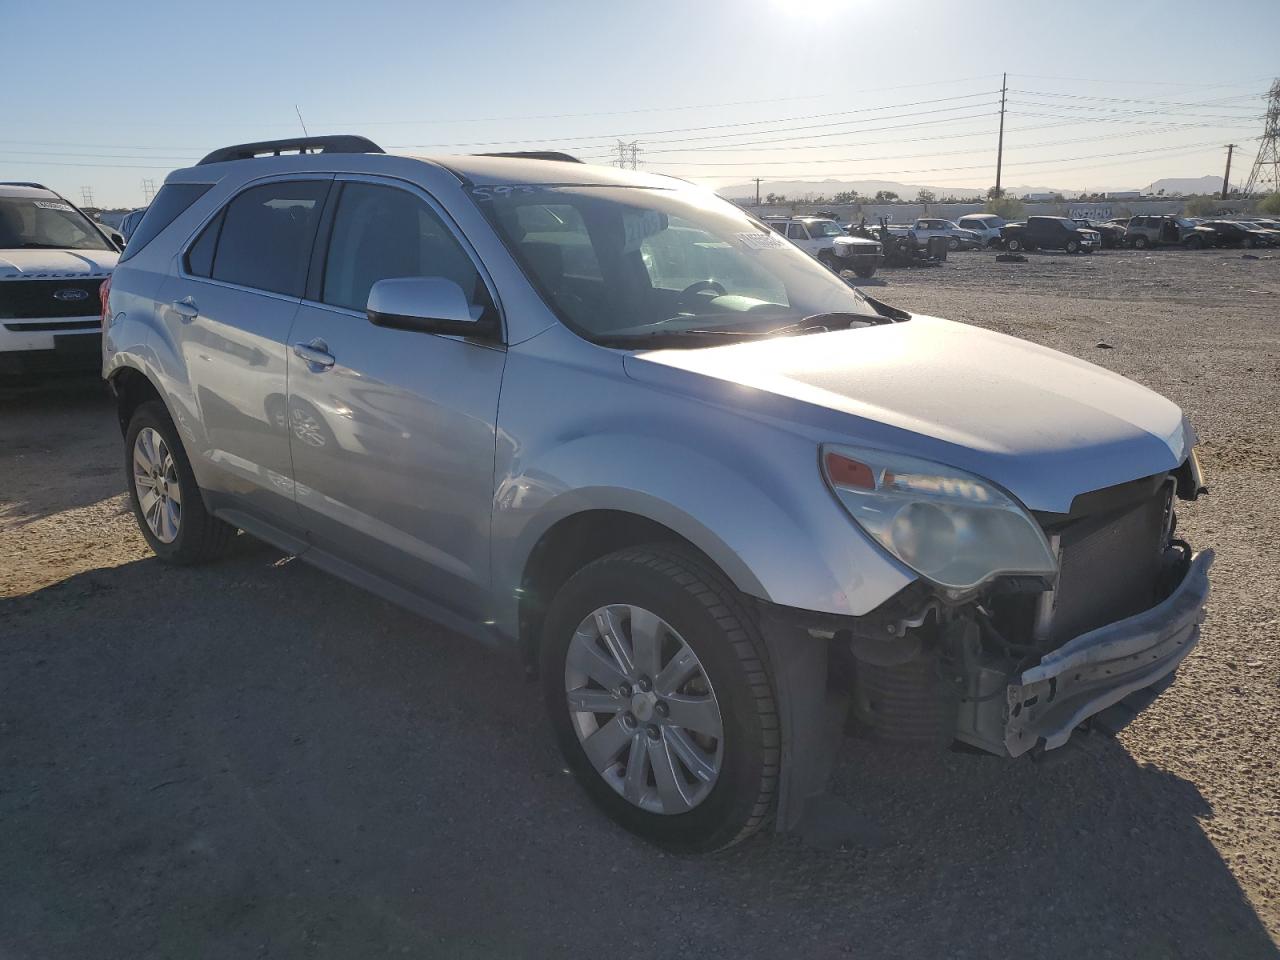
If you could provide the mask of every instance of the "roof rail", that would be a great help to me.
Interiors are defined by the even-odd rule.
[[[7,186],[15,186],[49,190],[44,184],[30,181],[0,181],[0,185]]]
[[[497,152],[476,154],[476,156],[545,160],[578,163],[583,163],[580,159],[566,153],[554,151],[518,151],[514,152]]]
[[[285,152],[310,153],[384,153],[381,147],[364,137],[355,135],[333,135],[327,136],[305,137],[234,145],[214,150],[199,161],[196,166],[235,160],[250,159],[264,155],[278,156]]]

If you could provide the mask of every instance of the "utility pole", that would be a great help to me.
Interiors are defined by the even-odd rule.
[[[1228,152],[1220,199],[1224,201],[1228,199],[1229,187],[1229,180],[1231,168],[1233,150],[1237,145],[1228,143],[1227,148]]]
[[[1003,73],[1002,78],[1002,83],[999,127],[997,165],[995,187],[995,192],[997,197],[1002,195],[1001,183],[1004,123],[1006,106],[1007,86],[1007,73]]]
[[[760,188],[761,180],[763,178],[756,177],[754,181],[756,185],[756,205],[759,206],[761,202]]]
[[[1263,134],[1259,139],[1259,150],[1244,189],[1244,196],[1251,196],[1257,193],[1264,195],[1280,191],[1280,79],[1276,79],[1270,87]]]

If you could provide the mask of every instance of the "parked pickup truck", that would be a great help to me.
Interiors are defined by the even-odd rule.
[[[980,248],[986,245],[984,238],[976,232],[962,228],[948,220],[926,218],[915,221],[912,225],[890,225],[888,229],[896,235],[913,235],[922,245],[927,245],[929,238],[936,236],[946,237],[948,241],[947,247],[951,251]]]
[[[1009,224],[1004,228],[1003,241],[1007,250],[1012,251],[1043,249],[1059,249],[1069,253],[1085,252],[1089,254],[1101,246],[1101,238],[1097,231],[1083,228],[1070,219],[1050,216],[1030,216],[1024,224]]]
[[[859,277],[866,278],[873,276],[883,259],[882,245],[877,241],[862,237],[851,237],[834,221],[819,217],[766,217],[765,223],[827,266],[836,271],[851,270]]]

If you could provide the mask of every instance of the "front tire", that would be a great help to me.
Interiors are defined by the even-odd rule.
[[[947,246],[949,251],[958,251],[960,248],[960,241],[956,238],[949,238]]]
[[[1132,243],[1133,248],[1140,250],[1146,249],[1149,245],[1149,241],[1147,237],[1140,235],[1133,238]]]
[[[1069,254],[1074,254],[1078,253],[1080,249],[1080,243],[1073,239],[1066,241],[1064,248],[1065,252]]]
[[[593,801],[618,824],[651,842],[682,852],[710,852],[742,841],[765,823],[773,809],[780,759],[778,719],[762,636],[748,603],[716,569],[692,551],[661,544],[625,549],[593,562],[574,575],[551,601],[539,654],[545,700],[559,744],[571,770]]]
[[[188,459],[167,409],[160,401],[149,401],[139,406],[131,418],[125,440],[125,469],[131,504],[141,532],[156,556],[166,562],[183,565],[201,563],[215,558],[225,551],[235,530],[207,512]]]

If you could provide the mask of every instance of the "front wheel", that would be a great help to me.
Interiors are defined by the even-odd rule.
[[[1072,239],[1065,242],[1064,249],[1067,254],[1073,254],[1078,253],[1080,249],[1080,245],[1078,241]]]
[[[193,564],[211,559],[224,552],[235,530],[207,512],[187,456],[166,408],[160,401],[150,401],[139,406],[132,416],[126,433],[125,460],[130,501],[141,532],[154,553],[162,560],[177,564]]]
[[[1132,242],[1132,246],[1136,249],[1142,250],[1147,248],[1149,244],[1149,241],[1147,237],[1139,235],[1133,238]]]
[[[958,251],[960,247],[960,241],[956,238],[949,238],[947,246],[949,251]]]
[[[707,852],[735,844],[755,832],[769,817],[777,787],[780,755],[778,720],[762,639],[751,609],[732,585],[703,558],[675,546],[653,545],[622,550],[593,562],[573,576],[552,601],[544,627],[540,655],[544,695],[559,744],[574,775],[593,800],[617,823],[651,842],[683,852]]]
[[[866,279],[873,277],[876,272],[876,266],[873,265],[869,266],[854,267],[854,272],[859,278]]]

